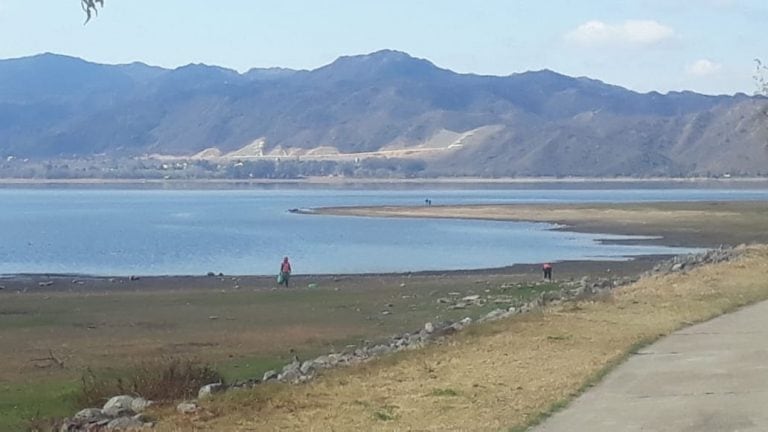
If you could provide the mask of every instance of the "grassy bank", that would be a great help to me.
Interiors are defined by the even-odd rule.
[[[231,394],[208,403],[206,414],[193,418],[170,415],[160,425],[160,431],[214,430],[219,431],[265,431],[282,430],[305,431],[380,431],[403,430],[437,431],[448,430],[477,431],[520,430],[573,397],[636,347],[683,327],[733,310],[741,306],[768,298],[768,283],[763,276],[768,270],[768,247],[753,247],[735,261],[698,268],[687,273],[648,278],[617,291],[613,296],[596,301],[564,305],[475,328],[444,344],[416,352],[401,354],[351,370],[334,371],[305,386],[266,386],[254,391]]]
[[[77,390],[79,378],[86,369],[117,376],[140,361],[167,358],[192,359],[211,364],[229,380],[259,377],[266,371],[288,362],[293,348],[304,358],[343,349],[347,344],[358,344],[363,340],[375,340],[420,328],[428,321],[455,320],[466,316],[477,317],[498,306],[491,304],[456,310],[436,300],[466,295],[502,293],[515,298],[526,298],[557,286],[526,283],[502,290],[501,286],[513,278],[503,275],[455,275],[360,277],[324,278],[308,289],[305,281],[303,287],[272,291],[268,285],[252,285],[242,280],[236,289],[231,281],[225,288],[134,289],[127,285],[106,289],[73,285],[75,291],[52,289],[65,283],[61,281],[41,292],[34,292],[36,282],[28,292],[0,291],[0,423],[0,430],[18,430],[23,420],[36,416],[59,416],[73,414],[72,396]],[[64,364],[62,368],[53,361],[45,360],[51,353]]]

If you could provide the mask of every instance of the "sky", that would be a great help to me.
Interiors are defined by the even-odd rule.
[[[757,89],[753,78],[756,58],[768,59],[768,44],[764,43],[768,13],[768,0],[474,0],[231,0],[227,1],[191,0],[107,0],[99,16],[86,25],[78,0],[0,0],[0,58],[15,58],[46,52],[70,55],[101,63],[129,63],[135,61],[166,67],[176,67],[191,63],[207,63],[244,71],[254,67],[285,67],[309,70],[330,63],[339,56],[368,53],[383,49],[394,49],[429,60],[439,66],[463,73],[502,75],[547,68],[570,76],[586,76],[641,92],[690,90],[710,94],[752,93]]]

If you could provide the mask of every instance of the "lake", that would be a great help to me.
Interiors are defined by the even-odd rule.
[[[290,256],[296,273],[328,274],[488,268],[521,263],[567,260],[623,259],[634,255],[683,253],[687,250],[655,246],[601,244],[599,240],[627,237],[553,231],[549,224],[460,220],[359,218],[292,214],[287,209],[358,205],[422,205],[428,197],[436,204],[614,202],[701,200],[767,200],[768,190],[690,189],[509,189],[505,188],[425,189],[369,189],[272,187],[224,190],[160,190],[105,188],[0,188],[0,274],[39,273],[72,273],[102,275],[200,275],[211,272],[230,274],[274,274],[283,256]]]

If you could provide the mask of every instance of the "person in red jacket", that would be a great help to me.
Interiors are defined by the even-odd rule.
[[[552,281],[552,265],[549,263],[545,263],[542,268],[543,272],[544,279]]]
[[[289,284],[289,279],[292,271],[290,262],[288,257],[284,257],[283,262],[281,263],[279,276],[278,277],[278,285],[285,285],[287,288]]]

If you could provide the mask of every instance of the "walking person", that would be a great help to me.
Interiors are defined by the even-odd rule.
[[[285,285],[287,288],[289,285],[289,280],[292,270],[290,262],[288,257],[284,257],[280,267],[280,271],[278,277],[278,285]]]
[[[544,279],[547,280],[551,281],[552,279],[552,265],[549,263],[544,263],[542,267]]]

